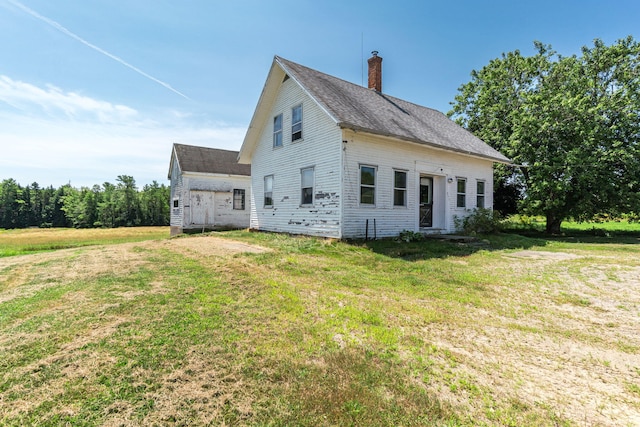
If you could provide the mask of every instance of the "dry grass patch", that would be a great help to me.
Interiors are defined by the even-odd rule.
[[[484,250],[440,242],[403,243],[381,242],[365,246],[291,236],[235,232],[157,241],[87,248],[0,259],[0,271],[14,273],[12,280],[0,279],[0,421],[7,425],[41,424],[128,425],[535,425],[631,425],[640,424],[640,337],[640,251],[637,246],[548,244],[508,250]]]
[[[125,228],[99,229],[68,229],[62,228],[38,229],[0,230],[0,258],[10,256],[47,251],[96,245],[144,241],[154,239],[166,239],[169,235],[169,227],[127,227]]]

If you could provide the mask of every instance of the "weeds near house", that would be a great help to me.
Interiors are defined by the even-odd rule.
[[[468,215],[461,217],[455,216],[454,219],[455,228],[459,232],[466,235],[493,234],[498,233],[502,228],[501,218],[497,212],[491,209],[481,208],[474,208]]]

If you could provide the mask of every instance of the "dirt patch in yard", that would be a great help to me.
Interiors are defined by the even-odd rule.
[[[191,257],[195,256],[199,257],[206,256],[232,256],[241,253],[263,253],[269,251],[270,249],[237,241],[227,239],[208,235],[202,236],[193,236],[176,238],[168,240],[162,242],[159,246]],[[158,249],[157,241],[151,245]]]
[[[505,257],[525,259],[540,260],[563,260],[574,259],[579,257],[578,255],[562,252],[539,251],[529,250],[524,250],[520,251],[506,254]]]
[[[621,253],[619,257],[598,257],[559,252],[526,250],[502,255],[512,261],[502,273],[522,278],[522,282],[496,289],[496,309],[487,310],[470,308],[468,326],[455,329],[440,327],[437,323],[424,328],[424,336],[440,348],[448,350],[457,363],[452,370],[460,378],[470,378],[482,387],[489,387],[496,396],[513,397],[534,407],[548,408],[549,412],[572,420],[576,425],[595,426],[640,426],[640,267],[636,252]],[[450,396],[452,402],[460,404],[460,395]],[[451,393],[446,389],[437,390],[444,396]]]
[[[46,288],[80,279],[94,278],[104,274],[115,273],[122,275],[140,268],[146,263],[145,254],[135,248],[155,249],[164,248],[194,258],[231,256],[241,253],[263,253],[271,249],[214,236],[193,236],[159,241],[150,241],[102,246],[86,247],[78,249],[68,249],[42,253],[0,258],[0,303],[8,301],[18,296],[25,297]],[[33,264],[46,268],[32,269]]]

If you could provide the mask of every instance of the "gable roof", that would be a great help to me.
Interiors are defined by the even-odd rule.
[[[174,160],[178,162],[178,166],[182,173],[189,172],[218,174],[239,175],[251,176],[251,165],[239,164],[237,160],[239,152],[234,151],[203,147],[180,144],[174,144],[169,173],[170,179]]]
[[[247,161],[259,136],[255,132],[264,125],[264,119],[259,112],[261,103],[268,102],[269,96],[274,96],[285,75],[295,80],[307,93],[333,120],[341,128],[394,138],[409,142],[483,158],[502,163],[511,163],[508,158],[456,123],[439,111],[402,100],[346,81],[276,56],[272,66],[249,129],[240,152],[240,161]]]

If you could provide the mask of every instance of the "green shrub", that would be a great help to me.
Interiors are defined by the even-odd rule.
[[[472,210],[470,214],[461,218],[457,216],[454,217],[454,222],[457,232],[467,235],[486,234],[493,234],[499,232],[501,229],[501,219],[498,213],[490,209],[482,208],[477,208]]]
[[[397,239],[400,241],[407,242],[407,243],[412,242],[421,241],[425,239],[425,236],[421,233],[408,230],[405,230],[401,231]]]

